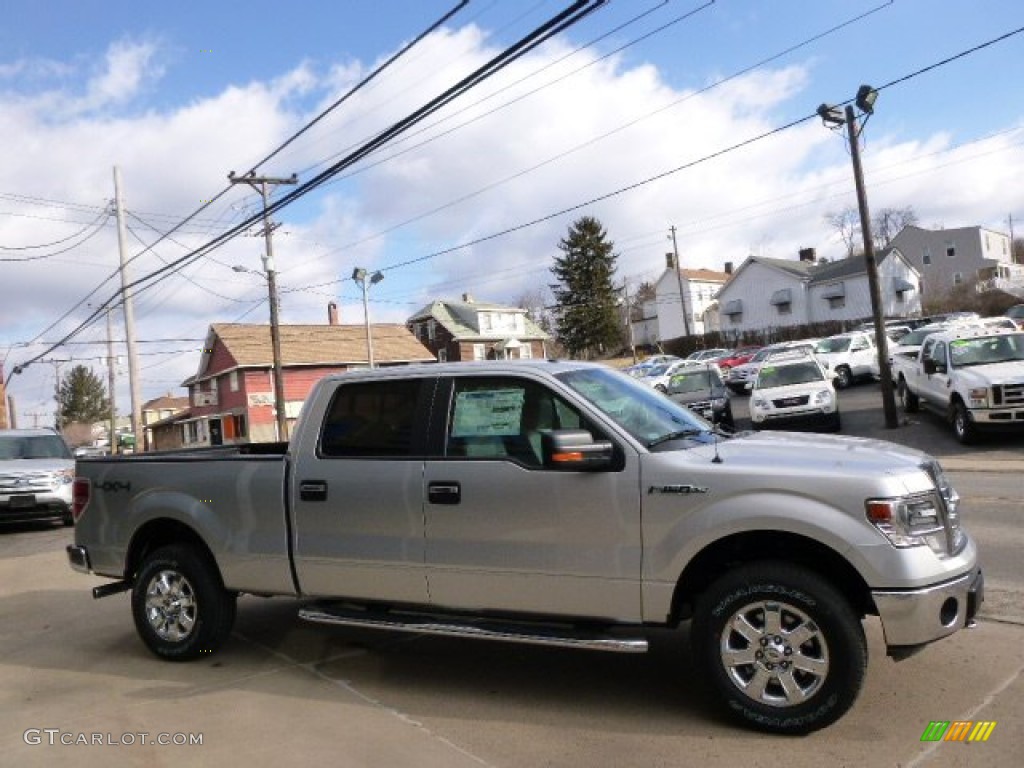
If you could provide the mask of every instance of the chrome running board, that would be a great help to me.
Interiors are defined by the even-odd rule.
[[[355,607],[318,603],[300,609],[298,617],[309,622],[431,635],[437,635],[624,653],[642,653],[648,650],[647,639],[638,637],[616,637],[602,632],[565,625],[535,624],[468,617],[454,617],[385,611],[372,613]]]

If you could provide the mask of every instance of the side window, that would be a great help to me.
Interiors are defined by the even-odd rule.
[[[544,386],[528,380],[504,377],[468,378],[455,378],[447,430],[445,456],[456,458],[510,459],[532,467],[541,467],[543,463],[541,436],[545,431],[567,428],[586,428],[581,413]]]
[[[417,401],[421,387],[421,379],[342,384],[338,388],[331,402],[320,437],[319,454],[325,457],[397,457],[413,455],[413,440]]]
[[[931,357],[937,365],[944,366],[946,365],[946,344],[942,342],[936,342],[931,351]]]

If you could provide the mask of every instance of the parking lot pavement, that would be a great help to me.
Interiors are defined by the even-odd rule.
[[[217,656],[183,665],[152,658],[135,635],[126,594],[94,601],[87,590],[102,580],[76,574],[67,567],[62,549],[69,536],[65,529],[26,528],[0,538],[0,764],[34,767],[69,761],[81,766],[160,765],[290,765],[297,760],[345,766],[536,766],[769,765],[781,757],[792,766],[849,765],[1018,765],[1016,749],[1024,740],[1024,627],[986,620],[898,664],[886,658],[878,622],[866,622],[872,658],[861,700],[845,718],[829,729],[803,738],[769,737],[738,728],[711,710],[688,655],[686,631],[654,633],[649,655],[619,655],[322,627],[298,621],[296,600],[243,597],[233,638]],[[921,743],[921,736],[931,720],[996,720],[991,738],[984,744]],[[141,745],[141,734],[201,737],[202,745]],[[101,745],[59,745],[82,736],[115,742]]]

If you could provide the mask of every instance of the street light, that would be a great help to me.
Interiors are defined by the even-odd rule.
[[[368,360],[368,364],[371,369],[375,367],[372,338],[369,318],[368,303],[368,289],[370,285],[375,285],[384,279],[384,275],[379,270],[369,276],[366,269],[357,267],[353,270],[352,277],[353,281],[360,283],[363,295],[364,315],[364,319]]]
[[[238,265],[231,267],[236,272],[245,272],[261,276],[267,281],[270,307],[270,326],[272,349],[272,376],[274,389],[276,417],[275,422],[275,441],[288,441],[288,433],[281,352],[276,274],[272,257],[264,253],[262,257],[264,273]]]
[[[834,130],[846,125],[853,166],[871,302],[885,420],[887,428],[897,428],[898,422],[891,373],[888,357],[880,288],[870,224],[870,220],[860,155],[859,138],[864,122],[873,114],[878,92],[869,85],[861,85],[855,97],[856,106],[861,110],[862,123],[858,125],[853,106],[847,104],[842,112],[838,107],[825,104],[818,106],[817,113],[825,125],[832,125]]]

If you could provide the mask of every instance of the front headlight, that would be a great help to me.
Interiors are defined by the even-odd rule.
[[[759,409],[767,409],[768,405],[768,402],[765,398],[758,396],[751,398],[751,403],[752,407]]]
[[[985,407],[988,403],[988,389],[983,387],[979,388],[971,388],[968,393],[969,395],[970,405],[973,407]]]
[[[832,400],[832,393],[828,390],[820,390],[814,394],[813,399],[814,404],[819,405],[829,404]]]
[[[870,499],[865,502],[867,519],[897,548],[906,548],[927,545],[939,554],[945,551],[945,539],[941,513],[941,501],[934,491],[906,497],[891,499]]]

